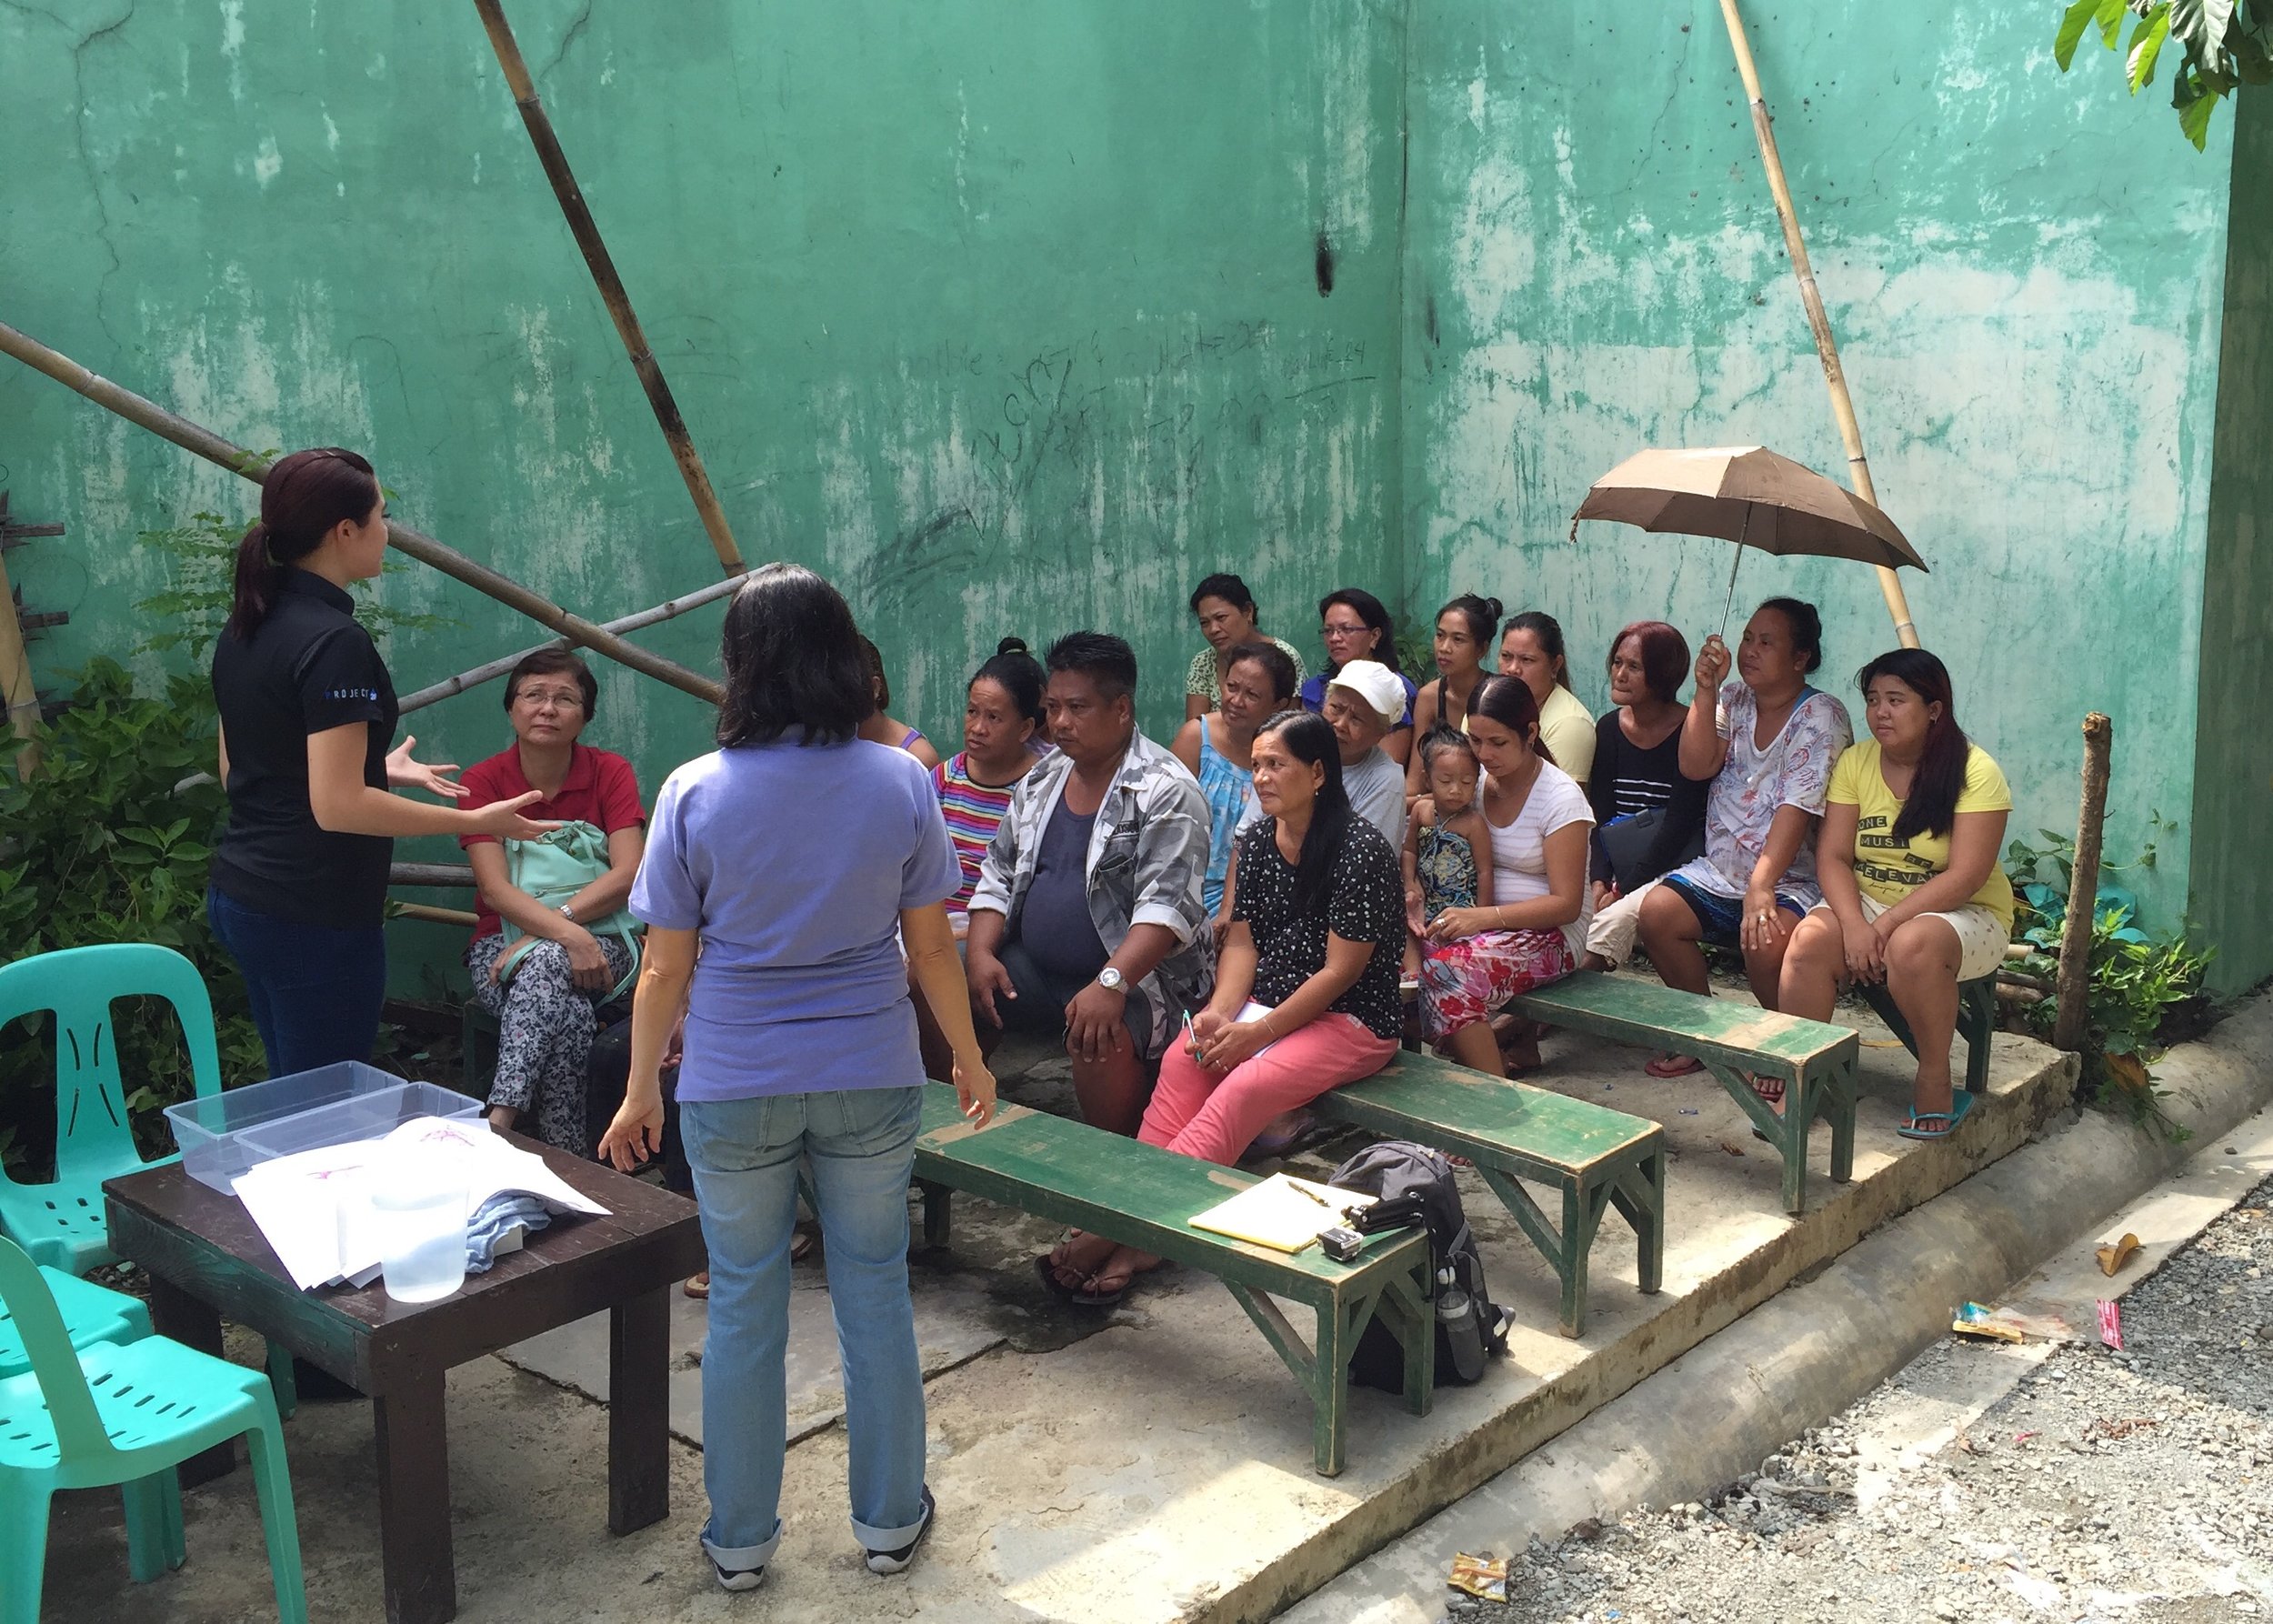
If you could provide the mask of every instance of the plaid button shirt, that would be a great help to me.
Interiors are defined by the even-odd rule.
[[[1164,1053],[1187,1010],[1198,1008],[1213,989],[1213,938],[1201,895],[1210,847],[1209,811],[1196,779],[1176,757],[1140,734],[1134,735],[1095,820],[1086,857],[1088,914],[1108,952],[1116,951],[1135,925],[1157,925],[1171,930],[1179,945],[1141,984],[1151,1028],[1144,1046],[1147,1059]],[[1061,752],[1039,761],[1013,791],[1012,802],[985,857],[968,909],[1004,914],[1013,937],[1038,859],[1044,828],[1061,798],[1073,765]]]

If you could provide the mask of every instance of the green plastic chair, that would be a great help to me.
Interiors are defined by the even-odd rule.
[[[153,1334],[147,1305],[136,1298],[104,1288],[61,1270],[42,1267],[40,1272],[57,1307],[69,1344],[76,1350],[101,1342],[125,1344]],[[30,1368],[29,1357],[11,1314],[0,1303],[0,1378],[21,1374]]]
[[[57,950],[0,966],[0,1024],[35,1011],[54,1012],[56,1063],[56,1138],[55,1182],[44,1185],[17,1184],[0,1169],[0,1231],[17,1241],[37,1262],[77,1274],[117,1259],[109,1246],[101,1186],[105,1179],[176,1159],[170,1156],[145,1164],[134,1145],[109,1015],[113,999],[141,995],[162,997],[173,1006],[185,1037],[197,1096],[217,1094],[222,1087],[210,997],[193,963],[178,952],[152,944],[122,942]]]
[[[0,1624],[38,1624],[50,1505],[55,1491],[121,1485],[132,1578],[143,1583],[185,1562],[185,1546],[176,1467],[185,1458],[243,1434],[246,1439],[281,1619],[286,1624],[305,1624],[307,1613],[288,1469],[271,1384],[260,1374],[154,1335],[125,1346],[101,1342],[75,1354],[44,1275],[21,1248],[0,1238],[0,1295],[28,1352],[31,1372],[0,1379]]]
[[[210,997],[194,964],[180,953],[155,944],[122,943],[56,950],[0,966],[0,1024],[42,1009],[55,1014],[57,1075],[55,1178],[50,1185],[20,1185],[0,1169],[0,1234],[14,1238],[38,1263],[75,1275],[118,1259],[110,1248],[101,1185],[108,1178],[178,1160],[178,1153],[145,1163],[133,1142],[110,1018],[111,1001],[132,996],[161,996],[172,1005],[185,1034],[196,1096],[215,1095],[222,1088]],[[269,1363],[282,1414],[290,1416],[297,1405],[291,1354],[272,1344]],[[81,1299],[75,1293],[58,1298],[70,1319]],[[150,1331],[146,1309],[137,1305],[141,1336]],[[13,1373],[0,1352],[0,1375]]]

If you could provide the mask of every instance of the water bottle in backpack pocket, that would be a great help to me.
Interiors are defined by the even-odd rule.
[[[1450,1162],[1439,1152],[1409,1141],[1389,1140],[1375,1144],[1343,1163],[1329,1178],[1329,1184],[1377,1195],[1383,1204],[1417,1205],[1429,1237],[1437,1382],[1468,1386],[1481,1379],[1488,1358],[1504,1352],[1511,1315],[1489,1300],[1479,1251],[1466,1219]],[[1404,1352],[1392,1332],[1377,1318],[1367,1324],[1350,1363],[1354,1383],[1390,1392],[1403,1391]]]

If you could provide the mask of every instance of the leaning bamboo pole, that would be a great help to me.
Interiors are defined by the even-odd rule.
[[[526,65],[498,0],[475,0],[477,10],[543,168],[637,376],[724,571],[739,574],[746,568],[707,473],[629,300],[628,296],[537,94]]]
[[[538,622],[575,643],[714,705],[723,693],[718,683],[626,641],[566,610],[525,586],[421,533],[388,520],[389,542],[393,547]],[[0,351],[63,384],[107,410],[257,485],[265,478],[267,460],[104,377],[18,330],[0,321]]]
[[[558,639],[503,656],[402,697],[398,713],[406,715],[506,675],[526,658],[545,649],[567,647],[566,642]],[[747,572],[726,578],[646,610],[604,623],[601,629],[613,635],[639,630],[689,611],[737,590],[749,577]]]
[[[1877,499],[1837,344],[1813,270],[1778,151],[1754,57],[1737,0],[1720,0],[1725,22],[1749,104],[1756,139],[1822,367],[1837,424],[1847,455],[1852,486],[1857,494],[1876,506]],[[1879,584],[1900,643],[1908,647],[1920,647],[1903,586],[1894,568],[1877,566]]]

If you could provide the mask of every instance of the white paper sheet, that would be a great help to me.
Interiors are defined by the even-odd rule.
[[[554,1210],[604,1215],[608,1209],[569,1186],[534,1154],[516,1148],[491,1131],[486,1122],[421,1118],[402,1124],[384,1138],[313,1149],[259,1164],[236,1178],[234,1188],[298,1287],[306,1289],[341,1280],[367,1283],[377,1268],[382,1246],[367,1192],[372,1180],[408,1163],[426,1175],[463,1179],[468,1216],[495,1196],[507,1191],[530,1193]]]

